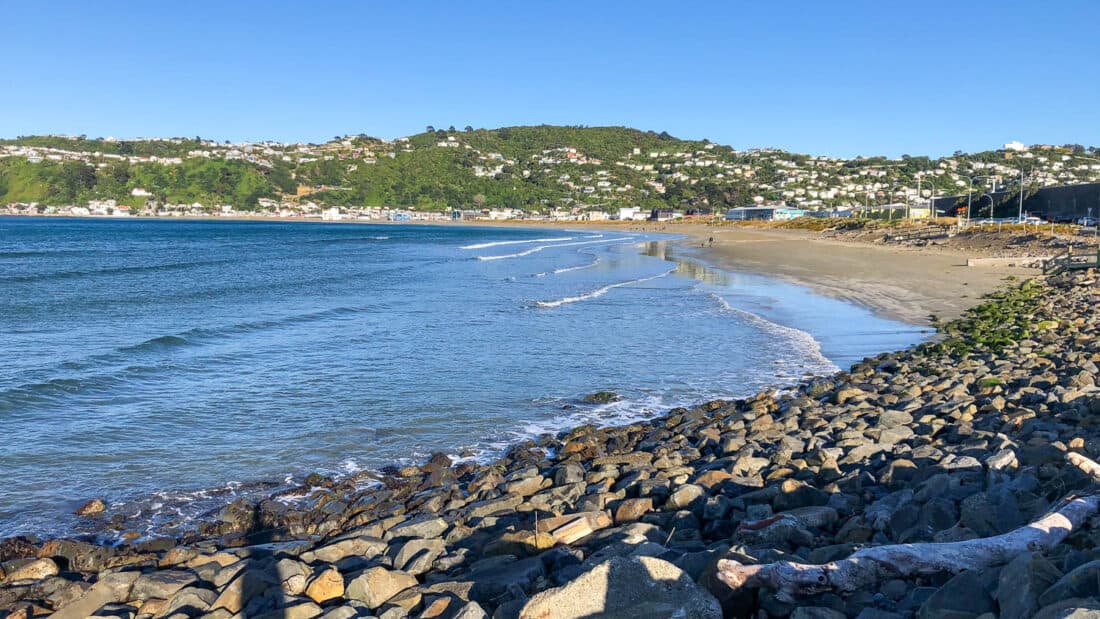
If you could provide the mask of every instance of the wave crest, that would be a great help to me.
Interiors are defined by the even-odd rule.
[[[492,247],[522,244],[527,244],[539,242],[549,242],[570,241],[575,237],[552,237],[550,238],[542,238],[523,240],[502,241],[490,242],[461,246],[460,249],[469,250],[483,249]]]
[[[551,308],[600,297],[612,289],[662,278],[676,271],[676,269],[671,269],[657,275],[607,285],[587,293],[581,295],[559,299],[551,301],[538,301],[535,306],[542,308]]]
[[[622,238],[564,243],[549,245],[543,245],[512,254],[484,256],[477,256],[478,260],[486,261],[515,258],[527,256],[547,249],[583,245],[587,245],[597,243],[612,243],[632,240],[633,237],[622,237]]]

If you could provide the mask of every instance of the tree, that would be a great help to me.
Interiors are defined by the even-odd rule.
[[[466,125],[464,129],[465,132],[471,132],[473,131],[473,127],[469,125]]]
[[[476,207],[479,209],[483,208],[486,202],[486,198],[484,194],[479,193],[473,197],[473,201]]]
[[[457,132],[457,131],[454,125],[452,125],[448,127],[447,131],[450,133]]]
[[[426,128],[426,132],[429,133],[434,133],[435,131],[435,129],[433,125],[427,125]]]

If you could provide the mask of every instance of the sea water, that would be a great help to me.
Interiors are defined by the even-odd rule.
[[[826,374],[871,354],[911,345],[923,338],[922,329],[876,317],[869,311],[767,278],[721,271],[679,256],[674,237],[641,232],[452,226],[34,218],[0,218],[0,454],[5,480],[0,486],[0,535],[76,533],[85,525],[71,511],[90,497],[139,506],[146,524],[188,520],[244,492],[273,488],[315,472],[340,475],[394,463],[416,462],[434,451],[487,459],[517,440],[585,423],[614,424],[638,420],[712,398],[744,396],[812,374]],[[583,403],[584,395],[600,390],[613,390],[623,399],[603,406]]]

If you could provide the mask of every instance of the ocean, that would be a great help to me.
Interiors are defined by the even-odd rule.
[[[868,355],[909,346],[928,336],[918,327],[877,317],[867,310],[768,278],[718,270],[683,251],[673,236],[638,232],[425,225],[24,218],[0,218],[0,458],[6,473],[0,488],[0,537],[19,534],[62,535],[93,530],[71,512],[89,498],[102,497],[148,532],[178,527],[242,493],[268,491],[317,471],[332,476],[420,460],[437,450],[459,457],[490,459],[512,442],[585,423],[622,424],[714,398],[739,397],[849,365]],[[623,398],[608,404],[585,404],[585,394],[611,390]]]

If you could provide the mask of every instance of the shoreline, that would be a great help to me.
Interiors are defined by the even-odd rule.
[[[272,477],[237,479],[209,487],[166,488],[147,495],[134,495],[120,500],[116,497],[73,497],[71,509],[88,499],[102,498],[109,503],[108,515],[129,515],[136,509],[140,512],[145,511],[149,504],[167,501],[167,497],[210,494],[229,497],[222,506],[237,498],[261,500],[303,492],[302,487],[277,481],[282,478],[299,480],[315,475],[333,484],[354,486],[364,480],[378,480],[381,471],[402,466],[394,462],[384,462],[350,473],[339,474],[330,469],[299,470],[294,473],[280,473]],[[104,543],[117,543],[125,540],[124,534],[141,531],[144,538],[167,533],[177,535],[187,527],[173,527],[162,524],[152,525],[148,522],[131,523],[133,527],[111,531],[100,521],[98,525],[84,529],[77,528],[64,534],[81,538],[95,538]],[[718,265],[704,260],[710,256],[698,256],[682,250],[689,249],[690,238],[671,238],[682,235],[664,232],[670,238],[659,241],[669,244],[668,255],[662,258],[674,264],[689,262],[735,275],[748,271]],[[772,313],[755,309],[740,309],[757,319],[783,328],[802,332],[820,344],[820,337],[828,332],[787,323]],[[508,445],[476,458],[455,458],[459,462],[472,462],[483,465],[499,458],[510,448],[521,442],[537,439],[538,436],[517,434]],[[655,419],[666,415],[668,408],[647,408],[648,415],[628,415],[627,419]],[[202,513],[189,510],[187,520],[200,521],[214,512]],[[780,386],[797,379],[777,374],[771,384]],[[455,223],[463,227],[509,227],[523,230],[533,226],[485,226],[469,223]],[[841,371],[847,365],[842,355],[839,360],[825,358]],[[633,421],[611,419],[597,423],[611,423],[612,427],[629,424]],[[27,531],[19,534],[47,538],[55,534],[42,534],[38,531]],[[684,406],[697,406],[703,398],[682,401]],[[554,433],[572,430],[575,426],[559,425]],[[576,229],[576,226],[561,226],[547,229]],[[599,229],[625,232],[621,228],[606,227]],[[866,355],[878,354],[882,351],[867,349]],[[584,406],[580,399],[585,394],[577,394],[576,404]],[[388,222],[388,225],[408,225],[407,222]],[[589,412],[594,419],[600,413],[595,409]],[[447,453],[456,454],[462,450],[451,448]],[[816,375],[832,375],[829,370]],[[765,277],[772,277],[767,273],[759,273]],[[163,218],[175,222],[177,218]],[[339,223],[335,222],[307,222],[312,223]],[[362,224],[371,222],[344,222]],[[647,231],[660,234],[656,229]],[[421,225],[434,225],[424,221]],[[806,284],[795,281],[800,287]],[[145,218],[131,218],[139,221]]]
[[[956,318],[986,294],[999,288],[1009,277],[1023,278],[1039,274],[1039,269],[1010,266],[966,267],[966,254],[930,248],[892,247],[859,242],[824,239],[807,231],[712,225],[700,222],[567,222],[505,221],[417,221],[401,222],[362,220],[327,221],[315,218],[188,216],[75,217],[67,215],[4,215],[15,218],[27,217],[116,221],[159,221],[303,223],[388,226],[392,225],[447,226],[557,230],[580,229],[623,232],[638,231],[685,236],[677,242],[687,256],[700,255],[705,262],[723,270],[767,276],[812,289],[819,294],[847,301],[870,309],[879,316],[926,327],[931,314],[942,320]],[[704,246],[713,238],[713,246]]]
[[[927,322],[912,312],[899,312],[889,302],[889,296],[879,293],[880,282],[846,281],[796,270],[790,273],[782,266],[746,261],[742,250],[753,241],[740,238],[744,230],[724,230],[697,224],[613,224],[574,222],[551,224],[544,222],[448,222],[380,222],[358,221],[331,222],[301,219],[245,218],[221,218],[131,217],[122,219],[128,221],[160,220],[167,221],[193,220],[198,222],[215,221],[233,222],[256,221],[279,223],[334,223],[380,225],[428,225],[497,228],[563,230],[590,229],[623,233],[634,231],[684,237],[667,239],[671,247],[667,260],[678,262],[673,255],[733,274],[749,274],[761,276],[807,288],[815,294],[839,300],[869,309],[877,315],[920,327],[928,327]],[[272,498],[281,494],[300,492],[301,488],[280,484],[271,479],[248,479],[208,488],[168,489],[154,494],[224,493],[254,499]],[[397,466],[391,462],[343,476],[326,477],[331,473],[321,474],[333,484],[354,484],[362,480],[377,478],[380,471]],[[803,256],[834,251],[837,247],[863,249],[859,243],[827,243],[811,246],[809,251],[785,253]],[[802,242],[806,234],[782,232],[768,235],[781,243]],[[138,496],[116,503],[115,513],[121,514],[124,507],[147,503],[150,496]],[[775,323],[783,327],[801,330],[817,341],[820,335],[781,321]],[[702,244],[711,236],[716,237],[715,247],[696,247],[695,242]],[[110,218],[92,217],[42,216],[84,220],[91,219],[119,220]],[[267,488],[238,494],[229,488]],[[97,532],[73,533],[78,536],[98,536],[104,532],[101,526]],[[649,419],[660,419],[667,412],[655,411]],[[501,453],[518,443],[531,439],[518,438],[508,447],[502,448]],[[761,316],[764,321],[776,322],[776,315]],[[107,541],[119,541],[120,536],[101,538]],[[893,351],[867,351],[871,355]],[[283,489],[272,492],[272,488],[282,485]],[[158,527],[150,530],[157,532],[164,530]],[[777,377],[778,385],[784,381]]]
[[[785,394],[766,392],[740,400],[708,402],[638,423],[606,428],[583,427],[517,444],[492,464],[454,463],[439,453],[422,465],[386,470],[378,487],[360,492],[316,479],[300,489],[304,505],[237,501],[218,513],[201,536],[179,540],[147,540],[109,549],[76,541],[0,543],[1,598],[35,604],[40,590],[70,591],[41,602],[70,616],[86,616],[107,603],[132,608],[132,616],[165,616],[186,602],[205,612],[307,618],[344,610],[383,615],[570,618],[554,609],[574,598],[571,588],[583,583],[609,599],[640,577],[644,592],[622,598],[625,604],[650,604],[663,588],[649,586],[659,569],[677,583],[670,608],[699,607],[698,617],[746,616],[766,609],[770,616],[788,616],[796,607],[746,584],[734,589],[714,577],[718,559],[765,563],[786,558],[812,563],[841,559],[859,547],[918,541],[956,541],[1000,534],[1039,516],[1064,488],[1072,492],[1087,481],[1053,449],[1083,449],[1100,427],[1065,423],[1060,417],[1100,414],[1100,390],[1080,369],[1080,343],[1093,340],[1100,323],[1090,312],[1097,274],[1085,273],[1009,288],[977,312],[948,326],[949,339],[894,353],[882,353],[833,376],[801,380]],[[886,597],[877,582],[848,591],[803,593],[797,605],[828,607],[836,616],[855,617],[868,608],[906,618],[960,608],[952,592],[959,589],[992,613],[1006,605],[1011,586],[986,594],[978,579],[1003,574],[997,566],[951,575],[896,576]],[[1033,561],[1057,561],[1069,571],[1100,550],[1086,533],[1070,536],[1079,560],[1039,548],[1017,569],[1026,571]],[[1037,368],[1058,386],[1041,405],[1014,382]],[[1000,511],[1007,492],[1019,492],[1013,515],[990,521],[987,509],[968,508],[975,496]],[[1032,611],[1066,597],[1045,593],[1062,572],[1028,593]],[[1031,330],[1049,358],[1046,366],[1035,366]],[[89,580],[82,585],[57,573],[59,564]],[[631,563],[642,562],[652,575],[626,576]],[[245,585],[249,577],[268,584]]]

